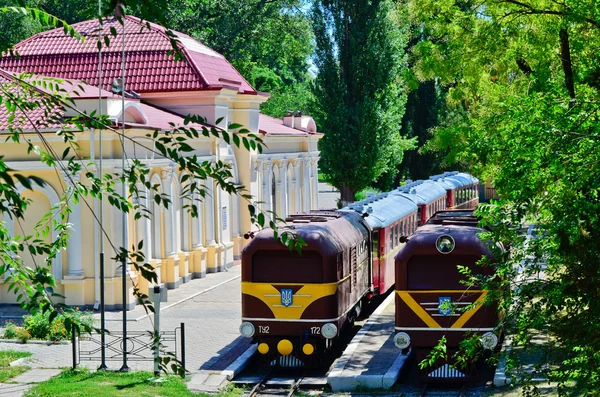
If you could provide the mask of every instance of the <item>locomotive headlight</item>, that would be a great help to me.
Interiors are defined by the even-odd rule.
[[[394,343],[396,347],[402,350],[408,348],[410,345],[410,337],[407,333],[403,332],[398,332],[394,337]]]
[[[240,333],[243,337],[250,338],[254,335],[255,331],[255,328],[253,324],[249,322],[244,322],[240,325],[239,329]]]
[[[485,332],[480,339],[480,341],[484,349],[488,350],[492,350],[497,346],[498,342],[498,338],[494,333],[490,332]]]
[[[327,339],[333,339],[337,334],[337,327],[335,324],[331,323],[327,323],[322,326],[321,331],[322,336],[323,336]]]
[[[455,246],[455,241],[452,236],[447,235],[443,235],[439,237],[438,238],[435,244],[438,251],[443,254],[448,254],[454,250]]]

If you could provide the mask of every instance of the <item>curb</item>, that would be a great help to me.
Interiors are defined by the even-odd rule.
[[[365,335],[370,329],[380,315],[396,296],[392,292],[371,315],[369,319],[353,338],[350,343],[343,352],[342,356],[335,361],[329,374],[328,379],[331,377],[338,377],[346,366],[351,358],[354,352]]]
[[[29,362],[33,359],[33,354],[32,356],[26,357],[21,358],[9,363],[10,368],[11,367],[16,366],[23,366]]]
[[[54,345],[67,345],[71,343],[72,342],[66,341],[54,341],[32,340],[28,340],[27,342],[23,342],[19,340],[11,339],[0,339],[0,343],[6,343],[21,344],[25,345],[30,344],[45,345],[49,346]]]
[[[221,375],[225,376],[229,382],[242,371],[245,367],[249,361],[252,356],[254,355],[257,350],[257,344],[253,344],[241,355],[232,363],[224,370],[221,371]]]

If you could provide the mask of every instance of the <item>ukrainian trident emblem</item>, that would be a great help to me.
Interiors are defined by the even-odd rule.
[[[293,293],[292,289],[288,288],[283,288],[285,289],[281,289],[281,304],[286,307],[288,307],[292,305],[293,299]]]
[[[452,314],[453,310],[451,297],[438,297],[438,311],[441,315],[446,316]]]

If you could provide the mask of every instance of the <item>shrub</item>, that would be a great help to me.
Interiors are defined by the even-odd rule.
[[[82,312],[78,310],[71,310],[63,312],[54,318],[52,324],[49,323],[50,312],[43,313],[39,312],[31,315],[24,316],[24,327],[30,334],[32,338],[39,339],[57,341],[71,338],[71,329],[65,328],[65,319],[68,318],[75,322],[81,323],[84,328],[92,328],[94,324],[93,314],[90,312]]]
[[[43,313],[38,311],[37,313],[30,315],[24,316],[23,328],[28,331],[32,338],[37,339],[41,339],[45,340],[48,336],[50,331],[49,316],[50,312]]]
[[[22,342],[25,343],[32,337],[30,333],[24,328],[20,327],[17,327],[16,330],[16,338]]]
[[[7,322],[6,327],[4,331],[3,338],[10,339],[17,339],[17,330],[19,327],[13,322]]]
[[[375,188],[369,187],[366,188],[356,193],[355,194],[355,201],[359,201],[364,199],[368,197],[370,193],[371,194],[377,194],[381,193],[381,190]]]

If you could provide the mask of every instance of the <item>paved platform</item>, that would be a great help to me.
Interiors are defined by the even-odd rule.
[[[389,389],[395,383],[406,360],[409,355],[402,355],[393,343],[395,315],[394,294],[393,291],[373,313],[370,318],[356,335],[341,356],[334,364],[328,376],[328,383],[331,387],[333,392],[354,391],[358,388],[381,389]]]
[[[203,371],[221,372],[229,368],[232,363],[250,347],[249,340],[240,336],[238,331],[241,315],[241,266],[233,266],[229,271],[209,274],[205,278],[192,280],[175,290],[169,290],[168,302],[161,304],[161,330],[173,330],[183,322],[186,328],[186,368],[192,373]],[[30,351],[34,356],[27,365],[33,368],[61,368],[71,366],[71,345],[51,345],[0,343],[0,350]],[[128,313],[128,331],[152,331],[152,316],[147,316],[142,307],[138,307]],[[112,331],[120,331],[122,326],[121,313],[112,312],[107,314],[107,330]],[[132,361],[128,363],[130,368],[136,370],[153,370],[153,361]],[[119,369],[122,361],[116,357],[107,363],[109,369]],[[93,369],[98,368],[100,361],[82,361],[80,365]],[[90,349],[90,342],[82,342],[82,348]],[[1,308],[6,316],[8,308]]]

